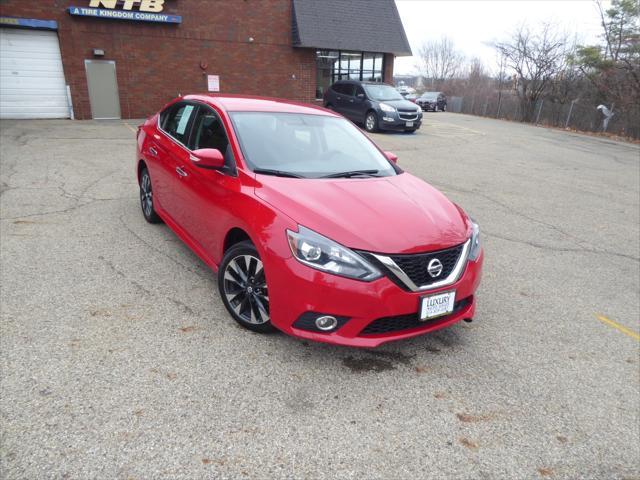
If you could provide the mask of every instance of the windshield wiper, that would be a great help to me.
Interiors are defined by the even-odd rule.
[[[376,176],[379,172],[379,170],[355,170],[353,171],[349,171],[337,173],[326,175],[319,178],[348,178],[356,176]]]
[[[277,176],[281,177],[298,178],[306,178],[306,177],[293,173],[279,170],[265,169],[258,168],[253,170],[254,173],[260,174]]]

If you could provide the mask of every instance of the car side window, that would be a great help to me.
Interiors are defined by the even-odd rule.
[[[344,89],[342,93],[346,95],[353,96],[354,96],[355,89],[355,85],[353,84],[345,84],[343,85],[343,89]]]
[[[168,115],[164,123],[164,131],[181,143],[186,144],[189,136],[188,126],[196,106],[189,104],[177,104],[174,108]]]
[[[220,118],[211,108],[204,106],[200,106],[196,115],[193,126],[193,132],[190,140],[189,147],[191,150],[206,149],[217,149],[222,153],[225,159],[225,165],[230,169],[235,171],[235,163],[231,146],[224,127]]]

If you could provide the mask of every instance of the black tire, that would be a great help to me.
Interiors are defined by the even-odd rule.
[[[446,105],[444,105],[441,111],[446,112]]]
[[[373,111],[368,111],[365,117],[364,124],[366,132],[374,133],[378,131],[378,121],[377,114]]]
[[[269,333],[275,330],[270,319],[268,290],[264,268],[256,248],[250,241],[243,241],[231,247],[225,254],[218,270],[218,281],[219,293],[228,312],[242,327],[260,333]]]
[[[154,208],[153,199],[152,183],[150,177],[147,167],[143,167],[140,173],[140,180],[139,182],[141,207],[143,215],[146,221],[152,224],[162,223],[162,220],[156,212]]]

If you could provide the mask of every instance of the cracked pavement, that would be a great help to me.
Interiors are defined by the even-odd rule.
[[[457,114],[429,113],[417,135],[375,134],[375,142],[398,155],[401,167],[437,186],[481,224],[486,260],[476,319],[433,334],[367,351],[312,344],[277,334],[263,336],[242,330],[227,315],[217,293],[214,275],[163,225],[145,224],[139,209],[134,170],[134,134],[126,122],[0,121],[0,477],[9,479],[62,478],[325,478],[338,479],[471,478],[634,478],[640,475],[640,342],[597,320],[600,314],[638,333],[640,326],[640,146],[612,140]]]

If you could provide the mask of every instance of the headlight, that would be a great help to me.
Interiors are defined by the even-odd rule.
[[[338,275],[365,281],[371,281],[381,277],[381,273],[364,259],[349,249],[303,226],[298,226],[298,232],[286,231],[289,245],[295,258],[302,263],[316,269]]]
[[[396,108],[392,106],[385,103],[380,103],[379,106],[382,111],[387,112],[395,112],[396,110]]]
[[[471,244],[468,259],[473,261],[477,260],[480,253],[480,229],[478,224],[471,218],[472,225],[472,229]]]

